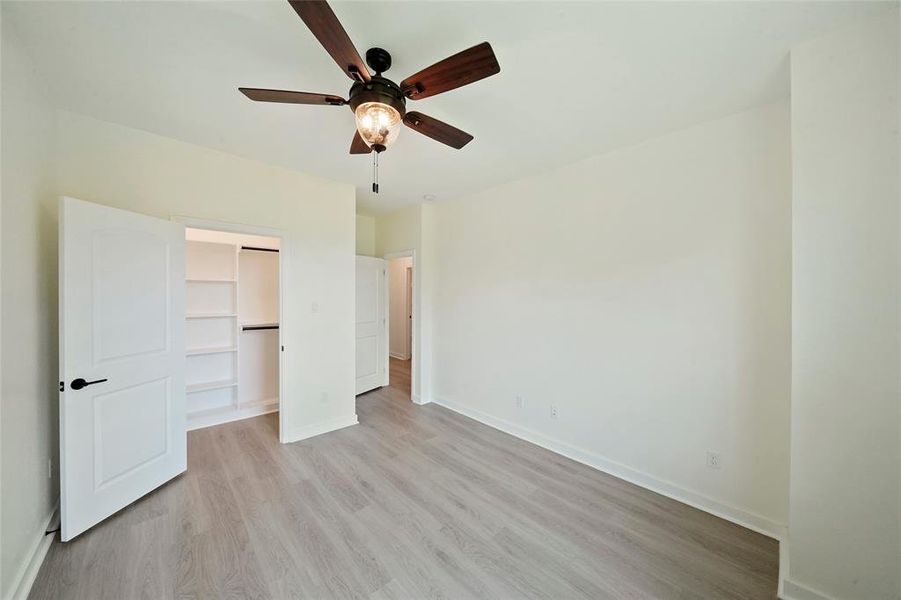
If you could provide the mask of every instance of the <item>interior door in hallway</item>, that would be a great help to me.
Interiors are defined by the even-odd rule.
[[[64,197],[60,205],[60,472],[62,541],[67,541],[186,470],[185,387],[185,232],[182,224]]]
[[[387,264],[385,260],[363,256],[356,256],[356,378],[355,393],[359,394],[388,384],[387,287]]]

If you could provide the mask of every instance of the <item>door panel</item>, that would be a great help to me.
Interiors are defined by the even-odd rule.
[[[388,384],[387,290],[386,261],[370,257],[356,256],[356,394],[360,393]]]
[[[186,470],[185,399],[185,348],[184,229],[181,224],[63,197],[60,207],[60,414],[61,498],[62,538],[65,542]],[[93,383],[79,389],[72,383],[79,378]]]
[[[168,252],[165,239],[144,233],[117,229],[94,230],[92,248],[93,318],[94,330],[93,335],[96,362],[134,357],[139,355],[165,352],[168,347]],[[130,310],[121,310],[121,306],[129,306]]]
[[[373,336],[361,337],[357,339],[356,350],[357,379],[374,375],[378,372],[378,365],[379,361],[378,350],[378,341],[377,336]]]
[[[129,388],[95,396],[94,400],[95,462],[95,489],[99,489],[141,468],[147,463],[165,455],[171,444],[168,427],[170,407],[169,378],[163,378],[158,380],[139,384]]]

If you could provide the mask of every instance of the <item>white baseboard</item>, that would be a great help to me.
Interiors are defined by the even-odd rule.
[[[784,583],[788,580],[790,571],[789,568],[789,559],[790,555],[789,550],[789,540],[787,534],[785,538],[779,541],[779,561],[777,593],[777,598],[781,599],[785,599],[784,590]]]
[[[285,438],[285,443],[291,443],[354,425],[358,423],[357,414],[308,425],[289,431]]]
[[[11,587],[11,595],[8,600],[26,600],[42,564],[55,538],[55,534],[46,534],[53,523],[59,507],[58,500],[54,507],[41,526],[30,549],[14,578]]]
[[[432,402],[432,400],[428,398],[423,399],[422,397],[417,394],[412,394],[411,397],[412,402],[418,405],[423,405],[428,404]]]
[[[786,578],[780,582],[780,589],[779,598],[783,600],[836,600],[832,597]]]
[[[504,432],[552,451],[611,475],[709,513],[776,540],[785,539],[786,526],[760,515],[724,503],[608,459],[596,453],[582,449],[544,435],[529,429],[455,402],[435,397],[433,402]]]

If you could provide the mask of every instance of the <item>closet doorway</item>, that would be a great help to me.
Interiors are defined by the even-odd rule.
[[[400,390],[412,398],[413,348],[413,330],[414,324],[413,301],[413,253],[400,253],[400,255],[387,255],[388,269],[389,354],[390,358],[389,373],[389,381],[391,386]]]
[[[281,285],[283,238],[229,230],[213,229],[186,222],[186,325],[185,332],[187,429],[192,430],[279,411],[282,386]]]

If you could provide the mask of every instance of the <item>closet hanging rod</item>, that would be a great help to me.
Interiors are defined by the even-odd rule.
[[[245,246],[241,246],[241,250],[246,250],[266,252],[273,252],[278,253],[279,249],[266,248],[258,247]]]
[[[272,324],[270,325],[253,325],[243,326],[242,329],[244,331],[267,330],[279,329],[279,324]]]

